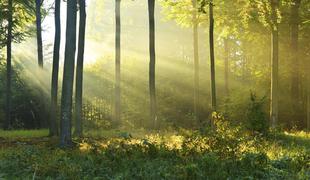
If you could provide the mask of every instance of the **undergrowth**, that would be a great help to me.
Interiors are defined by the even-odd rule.
[[[23,143],[0,144],[0,179],[310,179],[310,157],[309,134],[300,132],[279,134],[273,137],[257,136],[251,136],[244,132],[238,127],[233,127],[226,121],[220,118],[214,122],[214,127],[209,129],[204,133],[181,129],[174,133],[158,134],[154,133],[144,134],[144,137],[136,137],[134,133],[124,132],[116,132],[114,136],[106,137],[74,139],[78,146],[72,149],[57,149],[57,140],[51,139],[32,144],[27,141]]]

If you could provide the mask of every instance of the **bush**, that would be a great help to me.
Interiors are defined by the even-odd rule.
[[[269,127],[267,119],[264,111],[265,97],[258,99],[255,93],[251,92],[250,98],[250,102],[246,113],[248,122],[247,124],[247,128],[254,134],[259,133],[265,135],[268,133],[268,129]]]

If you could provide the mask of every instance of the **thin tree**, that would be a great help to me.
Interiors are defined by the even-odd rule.
[[[199,123],[199,114],[200,116],[199,109],[200,105],[199,98],[199,54],[198,43],[199,45],[198,38],[198,28],[197,9],[197,0],[192,0],[193,10],[193,39],[194,57],[194,113],[196,117],[196,119]]]
[[[226,96],[230,95],[229,94],[229,45],[228,41],[229,42],[228,38],[224,38],[224,54],[225,52],[224,57],[224,76],[225,92]]]
[[[51,113],[49,131],[50,136],[53,136],[58,135],[57,111],[57,106],[58,90],[58,86],[59,66],[59,52],[60,50],[61,32],[60,9],[61,4],[61,0],[55,0],[55,12],[54,16],[55,22],[55,34],[54,41],[53,62],[52,74],[51,91]]]
[[[210,19],[209,36],[210,56],[210,60],[211,78],[211,99],[212,111],[216,111],[216,91],[215,68],[215,64],[214,47],[214,25],[213,8],[213,1],[211,0],[209,4],[209,21]]]
[[[272,128],[275,128],[277,124],[278,120],[278,29],[277,16],[278,0],[271,0],[271,19],[272,17],[271,26],[271,97],[270,112],[270,116],[271,124]]]
[[[120,121],[121,107],[120,91],[121,71],[120,65],[121,59],[121,27],[120,10],[120,6],[121,0],[115,0],[115,20],[116,24],[115,41],[115,98],[114,121],[115,125],[119,125]]]
[[[307,77],[307,82],[306,80],[307,86],[307,130],[310,131],[310,62],[308,59],[307,63],[307,67],[306,69],[307,75],[306,75]]]
[[[11,53],[12,47],[12,37],[13,19],[13,0],[8,0],[8,23],[7,42],[7,61],[6,68],[7,72],[6,73],[7,77],[6,78],[6,120],[4,124],[4,129],[8,129],[11,125],[11,86],[12,72],[11,61],[11,57],[12,51]]]
[[[36,0],[36,26],[37,42],[37,52],[38,60],[38,64],[40,68],[43,68],[43,50],[42,43],[42,34],[41,17],[41,9],[42,1],[40,0]]]
[[[65,56],[64,65],[63,82],[62,86],[61,109],[61,116],[60,143],[61,147],[67,147],[72,145],[72,138],[71,131],[72,127],[71,123],[72,117],[72,97],[73,91],[74,69],[75,62],[76,42],[76,27],[77,19],[76,21],[77,15],[77,0],[67,0],[67,11],[66,34]]]
[[[155,44],[155,0],[148,0],[148,4],[149,22],[149,51],[150,55],[149,70],[149,82],[150,102],[150,113],[151,119],[153,122],[153,128],[157,128],[157,119],[156,100],[156,96],[155,73],[155,65],[156,61]]]
[[[300,102],[301,102],[300,84],[301,79],[300,72],[301,68],[300,64],[298,48],[299,27],[299,9],[301,0],[293,0],[291,8],[290,23],[290,43],[291,55],[290,59],[291,63],[291,101],[294,112],[294,117],[292,118],[298,118],[298,114],[300,114],[301,106],[302,106]]]
[[[76,122],[75,135],[80,136],[82,136],[83,130],[82,125],[82,106],[83,83],[83,70],[84,56],[85,38],[86,18],[86,13],[85,0],[79,0],[79,9],[80,7],[79,16],[79,29],[78,50],[77,62],[76,71],[76,86],[75,107],[75,118]]]

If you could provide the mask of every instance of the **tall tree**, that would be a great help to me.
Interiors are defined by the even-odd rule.
[[[58,135],[57,111],[57,106],[58,90],[58,86],[59,66],[59,52],[60,50],[61,32],[60,9],[61,4],[61,0],[55,0],[55,12],[54,16],[55,24],[55,34],[54,41],[53,62],[52,74],[51,91],[51,110],[50,125],[49,130],[50,136]]]
[[[61,109],[61,114],[60,145],[63,147],[67,147],[72,145],[72,138],[71,131],[72,127],[71,123],[72,117],[72,95],[73,91],[74,69],[75,62],[76,42],[76,34],[77,2],[76,0],[67,0],[67,11],[66,34],[65,56],[64,65],[63,82],[62,86]]]
[[[226,95],[229,95],[229,45],[228,41],[229,42],[228,38],[224,38],[224,54],[225,52],[224,57],[224,77],[225,91]]]
[[[84,57],[85,37],[86,19],[86,15],[85,0],[79,0],[79,5],[80,9],[79,14],[79,29],[78,50],[77,62],[76,71],[76,86],[75,107],[75,118],[76,122],[75,135],[80,136],[82,136],[83,131],[82,126],[82,104],[83,80],[83,69]]]
[[[278,0],[270,0],[271,10],[271,94],[270,115],[271,125],[274,129],[276,127],[278,120],[278,50],[278,27],[277,16]]]
[[[38,60],[38,64],[40,68],[43,68],[43,51],[42,35],[41,18],[41,6],[43,1],[39,0],[36,0],[36,26],[37,42],[37,52]]]
[[[121,75],[120,71],[121,71],[120,67],[121,55],[121,27],[120,10],[120,6],[121,0],[115,0],[115,20],[116,24],[115,41],[115,98],[114,121],[115,125],[118,125],[120,123],[121,105],[120,100],[121,102],[120,95],[120,87]]]
[[[214,5],[212,0],[211,0],[209,4],[209,16],[210,22],[209,33],[209,37],[210,55],[210,60],[211,78],[211,100],[212,110],[215,111],[216,111],[216,91],[215,68],[215,64],[214,47],[214,22],[213,11],[213,7]]]
[[[150,102],[150,113],[151,119],[153,122],[153,128],[157,128],[158,123],[157,121],[156,96],[155,73],[155,63],[156,59],[155,46],[155,0],[148,0],[148,4],[149,22],[149,51],[150,55],[149,70],[149,82]]]
[[[198,46],[199,48],[198,35],[198,27],[197,8],[197,0],[192,0],[193,10],[193,38],[194,56],[194,112],[197,120],[199,121],[199,114],[200,116],[199,109],[199,87],[199,51]]]
[[[307,130],[310,131],[310,62],[308,59],[306,66],[307,66],[306,70],[307,69],[306,80],[307,88],[306,86],[307,90]]]
[[[301,102],[300,83],[301,78],[300,73],[301,69],[299,57],[298,47],[299,27],[299,9],[301,0],[293,0],[292,3],[291,7],[290,24],[290,34],[291,64],[291,79],[292,77],[291,84],[291,101],[294,112],[294,119],[298,117],[298,114],[302,114],[300,111],[302,106],[300,100]]]
[[[6,81],[6,120],[4,124],[4,129],[8,129],[11,125],[11,84],[12,74],[11,59],[12,51],[11,53],[12,47],[11,49],[12,43],[12,37],[13,19],[13,0],[9,0],[8,3],[8,23],[7,42],[7,62],[6,67],[7,65],[7,71],[6,76],[7,74]]]

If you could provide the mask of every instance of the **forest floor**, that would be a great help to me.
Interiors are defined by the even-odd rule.
[[[202,135],[196,132],[186,130],[159,132],[147,132],[143,130],[127,131],[99,131],[85,134],[85,138],[75,139],[76,147],[65,150],[58,148],[58,138],[47,138],[48,130],[16,131],[0,131],[0,179],[310,179],[310,134],[305,132],[277,133],[267,137],[254,137],[242,134],[236,130],[224,130]]]

